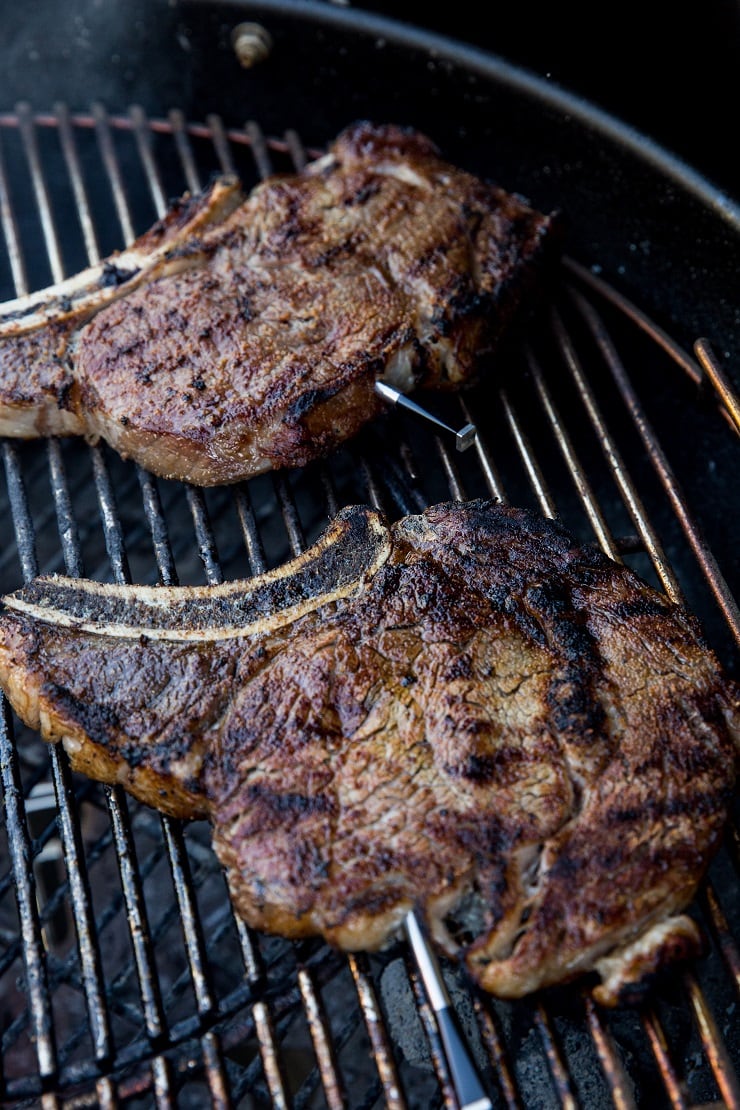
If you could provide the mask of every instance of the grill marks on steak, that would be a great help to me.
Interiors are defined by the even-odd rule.
[[[78,339],[93,316],[135,289],[204,261],[202,238],[209,227],[220,222],[241,200],[240,184],[232,177],[223,177],[200,196],[183,198],[173,203],[167,215],[127,248],[51,289],[43,290],[4,304],[0,310],[0,434],[20,438],[54,435],[81,435],[91,433],[81,396],[80,382],[75,363]],[[130,383],[134,388],[138,379],[133,375]]]
[[[403,128],[361,122],[342,131],[325,155],[298,174],[273,176],[242,199],[235,181],[217,182],[205,196],[184,203],[133,247],[58,289],[12,303],[0,321],[0,432],[9,435],[83,434],[101,437],[157,474],[210,486],[235,481],[269,469],[302,465],[341,444],[383,409],[373,385],[381,377],[405,392],[417,386],[453,389],[471,381],[517,311],[535,291],[548,256],[557,254],[561,237],[559,217],[537,212],[524,200],[443,161],[428,138]]]
[[[118,781],[139,798],[177,816],[207,816],[236,908],[253,926],[296,937],[317,934],[344,948],[374,948],[388,941],[412,906],[424,916],[439,947],[460,956],[483,988],[509,998],[595,970],[602,978],[595,995],[612,1005],[668,961],[697,951],[701,938],[691,918],[683,914],[720,840],[736,770],[740,698],[690,616],[598,551],[577,544],[559,525],[526,511],[476,501],[439,505],[387,527],[378,515],[358,507],[344,510],[314,548],[276,573],[223,587],[175,588],[116,587],[65,579],[40,579],[8,598],[0,622],[0,681],[20,716],[48,740],[63,740],[75,768],[105,781]]]

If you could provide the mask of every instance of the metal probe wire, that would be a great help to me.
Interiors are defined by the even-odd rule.
[[[457,430],[446,424],[420,405],[395,388],[378,379],[375,383],[375,390],[383,399],[408,411],[421,418],[450,433],[454,436],[457,450],[463,452],[473,445],[476,439],[477,433],[476,425],[470,423]]]
[[[411,911],[407,914],[404,925],[407,938],[411,946],[428,999],[435,1016],[450,1073],[452,1084],[461,1110],[492,1110],[492,1103],[485,1091],[459,1029],[448,993],[435,955],[423,931],[415,912]]]

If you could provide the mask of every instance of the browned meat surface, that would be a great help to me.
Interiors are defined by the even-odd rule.
[[[208,485],[232,482],[269,469],[303,465],[351,437],[383,408],[373,386],[381,377],[405,393],[417,386],[454,389],[473,380],[483,359],[539,289],[547,258],[557,258],[563,231],[557,214],[543,215],[522,199],[445,162],[427,137],[396,127],[361,122],[342,131],[327,154],[296,175],[275,175],[242,199],[234,181],[219,182],[203,197],[186,202],[130,249],[55,290],[11,303],[0,316],[0,434],[22,436],[82,434],[101,437],[157,474]]]
[[[24,438],[51,435],[81,435],[91,432],[80,396],[79,376],[75,366],[75,350],[86,323],[113,301],[180,269],[204,262],[201,240],[207,228],[222,221],[242,199],[238,181],[225,177],[197,198],[186,197],[172,206],[166,217],[124,251],[54,287],[0,306],[0,435]]]
[[[700,635],[693,617],[593,548],[579,545],[557,524],[525,511],[476,501],[441,504],[392,525],[360,506],[343,510],[317,545],[291,564],[253,580],[202,588],[120,587],[54,577],[38,579],[8,598],[0,622],[0,681],[19,715],[48,740],[63,740],[74,767],[104,781],[120,782],[137,797],[171,814],[208,817],[237,911],[253,926],[294,937],[317,934],[346,949],[377,948],[395,935],[408,909],[417,908],[443,952],[457,953],[483,988],[509,998],[594,970],[601,978],[596,997],[612,1005],[668,961],[698,952],[701,938],[686,909],[719,842],[735,780],[740,732],[740,694]]]

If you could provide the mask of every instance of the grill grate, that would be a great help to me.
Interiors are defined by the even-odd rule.
[[[342,956],[318,942],[291,943],[257,934],[236,919],[203,822],[188,825],[157,815],[121,792],[71,775],[62,750],[43,745],[4,708],[0,731],[4,823],[0,829],[0,1005],[2,1016],[2,1105],[242,1107],[456,1107],[456,1100],[433,1018],[414,963],[400,944],[379,955]],[[739,405],[707,343],[697,346],[698,362],[592,273],[569,258],[553,312],[489,382],[465,396],[429,402],[449,423],[476,422],[477,448],[459,457],[444,440],[394,411],[326,461],[292,473],[262,476],[232,489],[201,490],[157,479],[100,446],[74,441],[1,444],[6,477],[0,503],[10,525],[0,556],[2,592],[39,573],[62,572],[121,582],[196,583],[258,573],[301,551],[343,504],[368,501],[394,517],[449,497],[488,496],[535,507],[553,516],[700,613],[710,638],[731,669],[737,667],[740,615],[730,587],[676,475],[681,410],[718,442],[732,445]],[[738,1008],[740,983],[737,827],[734,823],[694,908],[708,938],[706,957],[657,988],[642,1010],[603,1012],[578,988],[560,988],[512,1006],[477,994],[456,968],[444,965],[445,982],[494,1106],[740,1106]],[[111,117],[96,103],[88,115],[71,115],[63,104],[43,116],[22,105],[0,119],[0,218],[6,249],[0,260],[0,295],[8,298],[61,279],[132,239],[165,211],[168,196],[199,189],[215,172],[237,171],[247,188],[273,169],[301,167],[307,156],[296,133],[268,141],[255,122],[228,131],[216,116],[192,125],[177,111],[153,121],[134,105],[127,116]],[[733,479],[720,471],[711,480],[721,492]]]

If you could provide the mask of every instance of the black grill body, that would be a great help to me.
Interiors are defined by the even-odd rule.
[[[556,515],[585,542],[595,542],[695,611],[731,674],[738,674],[738,526],[732,510],[738,448],[732,368],[737,349],[737,305],[725,295],[738,244],[738,213],[701,182],[583,105],[560,99],[497,62],[382,21],[314,6],[188,4],[155,8],[160,35],[148,55],[133,26],[126,33],[136,59],[129,82],[102,74],[97,97],[67,64],[64,100],[51,67],[44,101],[14,101],[0,117],[1,297],[5,299],[56,281],[125,244],[163,213],[171,196],[202,187],[214,173],[234,169],[248,187],[272,170],[296,168],[354,117],[393,118],[425,129],[451,158],[526,194],[539,206],[563,205],[573,228],[553,302],[472,393],[428,402],[447,424],[477,423],[478,447],[460,456],[446,437],[394,410],[324,462],[224,489],[201,490],[154,478],[99,444],[65,441],[3,443],[1,591],[41,573],[61,572],[117,582],[212,583],[275,567],[313,541],[337,509],[354,502],[372,503],[393,518],[448,498],[491,497]],[[0,732],[3,823],[0,833],[2,1056],[0,1083],[4,1105],[315,1106],[457,1106],[454,1082],[414,960],[402,941],[378,955],[346,957],[317,942],[294,944],[253,933],[235,918],[203,823],[182,825],[69,772],[62,750],[45,747],[6,710]],[[602,1013],[578,984],[512,1005],[481,997],[452,965],[441,968],[473,1060],[494,1106],[738,1106],[738,845],[735,819],[694,907],[708,941],[705,957],[658,983],[641,1008]],[[244,18],[265,23],[274,42],[270,58],[246,72],[234,58],[230,32]],[[122,40],[112,35],[99,50],[101,63]]]

